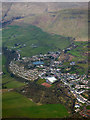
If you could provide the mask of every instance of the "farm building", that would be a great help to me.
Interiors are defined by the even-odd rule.
[[[54,82],[58,80],[54,77],[46,77],[46,82],[50,84],[54,83]]]

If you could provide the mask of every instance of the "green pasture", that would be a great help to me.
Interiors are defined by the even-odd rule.
[[[90,105],[89,105],[87,106],[85,107],[90,110]]]
[[[45,82],[47,81],[44,79],[40,79],[36,82],[39,84],[41,84]]]
[[[88,47],[88,42],[78,42],[80,41],[76,42],[75,40],[74,44],[78,46],[70,51],[67,52],[69,53],[74,56],[76,56],[72,59],[75,61],[86,60],[88,56],[83,54],[86,53],[88,50],[87,45]]]
[[[10,49],[12,49],[19,50],[22,56],[30,56],[41,53],[45,53],[49,51],[55,51],[59,49],[63,49],[70,45],[70,38],[55,34],[50,34],[46,32],[45,32],[41,29],[38,27],[32,25],[26,26],[28,25],[20,26],[15,25],[11,26],[9,24],[9,26],[5,28],[3,28],[2,32],[3,40],[2,40],[3,42],[3,46],[5,46],[9,48]],[[19,43],[21,45],[14,47],[16,46],[14,45]],[[25,44],[27,45],[23,47],[23,44]],[[36,46],[35,48],[32,46]]]
[[[9,88],[7,89],[12,88],[17,88],[25,85],[25,84],[18,81],[13,80],[12,82],[11,79],[9,79],[6,81],[11,80],[9,82],[4,85],[4,87]]]
[[[8,73],[5,65],[6,63],[6,58],[3,54],[2,56],[2,70],[4,73],[4,75],[2,75],[2,79],[1,79],[3,84],[5,84],[3,86],[7,88],[16,88],[26,85],[24,83],[17,81],[16,80],[16,79],[11,77],[9,73]]]
[[[23,96],[18,93],[14,92],[7,92],[3,93],[3,98],[2,96],[3,101],[2,106],[3,104],[2,114],[4,118],[6,117],[10,118],[8,117],[20,117],[24,118],[22,117],[33,118],[60,118],[68,116],[69,114],[66,108],[61,104],[50,104],[40,105],[36,104],[27,98]]]

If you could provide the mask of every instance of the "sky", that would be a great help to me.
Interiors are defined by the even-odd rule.
[[[89,0],[0,0],[2,2],[89,2]]]

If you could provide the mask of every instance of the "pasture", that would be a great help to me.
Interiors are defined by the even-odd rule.
[[[21,56],[30,56],[35,55],[41,53],[45,53],[49,51],[57,51],[59,49],[63,49],[69,46],[70,45],[70,41],[71,41],[69,37],[65,37],[60,35],[54,34],[50,34],[46,32],[45,32],[41,29],[38,27],[31,25],[27,26],[27,25],[20,26],[16,25],[10,26],[12,25],[7,26],[9,27],[3,28],[2,32],[3,38],[3,46],[5,46],[9,48],[10,49],[18,50],[21,54]]]
[[[33,102],[27,98],[18,93],[14,92],[5,92],[2,97],[3,101],[2,106],[3,104],[2,114],[4,118],[6,117],[10,118],[8,117],[16,117],[14,118],[20,117],[25,118],[23,117],[32,118],[60,118],[68,116],[69,114],[66,108],[61,104],[51,104],[39,105]]]

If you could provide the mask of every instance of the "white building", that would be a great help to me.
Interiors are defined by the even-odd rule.
[[[75,104],[75,108],[79,108],[81,106],[79,104]]]
[[[47,82],[51,84],[55,82],[56,81],[58,80],[54,77],[46,77],[46,82]]]

